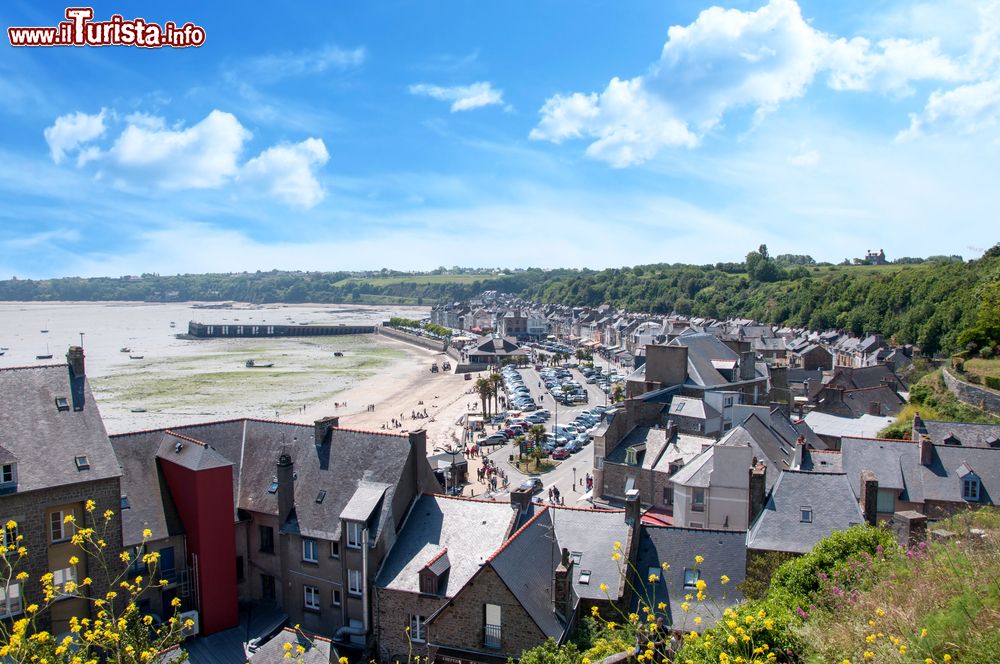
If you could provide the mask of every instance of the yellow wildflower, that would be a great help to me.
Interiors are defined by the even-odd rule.
[[[728,583],[731,579],[726,575],[722,575],[720,578],[720,582],[724,585]]]
[[[665,562],[661,564],[661,568],[665,571],[669,571],[670,567],[671,566],[667,563]]]
[[[704,562],[704,558],[700,555],[695,555],[695,560],[696,564],[700,565]]]
[[[925,628],[924,627],[921,631],[920,636],[921,639],[925,638],[927,636],[928,632],[929,631]]]
[[[702,618],[700,617],[696,617],[694,618],[694,622],[696,625],[700,625],[702,622]]]
[[[654,583],[658,581],[658,575],[654,574],[650,574],[648,577],[648,581],[651,583]]]
[[[615,541],[613,546],[614,550],[620,550],[622,545],[620,541]]]
[[[602,582],[599,586],[599,588],[602,592],[606,593],[608,591],[608,587],[607,584]]]
[[[147,539],[152,537],[152,532],[151,530],[147,528],[148,529],[144,529],[142,534],[143,538]]]

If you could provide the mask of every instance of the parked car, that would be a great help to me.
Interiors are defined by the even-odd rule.
[[[560,447],[551,452],[551,458],[559,460],[566,459],[570,457],[571,453],[567,447]]]
[[[544,487],[541,479],[536,477],[532,477],[525,480],[521,483],[520,488],[531,490],[532,494],[538,493],[542,491]]]
[[[571,453],[575,453],[579,452],[583,447],[575,441],[571,441],[565,445],[562,449],[567,450]]]

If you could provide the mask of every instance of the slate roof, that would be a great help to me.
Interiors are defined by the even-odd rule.
[[[433,495],[423,495],[416,502],[384,563],[375,582],[377,586],[393,590],[419,592],[419,572],[445,549],[451,566],[446,576],[439,581],[439,594],[452,598],[504,542],[516,515],[508,503],[470,500]]]
[[[311,635],[307,638],[299,632],[286,626],[277,634],[259,648],[250,658],[250,662],[258,662],[262,664],[269,664],[286,661],[284,657],[285,653],[284,646],[287,642],[292,645],[294,654],[296,646],[301,646],[305,649],[301,655],[293,654],[293,661],[305,664],[328,664],[337,660],[337,649],[328,639]]]
[[[582,554],[579,564],[574,564],[573,571],[574,590],[579,598],[598,600],[606,600],[608,596],[615,598],[625,592],[625,585],[616,562],[612,560],[614,542],[621,542],[624,548],[628,540],[630,528],[625,522],[623,511],[588,510],[550,506],[549,515],[554,525],[558,552],[563,548]],[[580,575],[583,570],[591,571],[590,583],[580,584]],[[599,589],[601,583],[608,584],[607,594]]]
[[[123,541],[124,546],[135,546],[143,542],[142,531],[147,528],[152,532],[151,540],[156,540],[183,533],[183,524],[178,513],[156,462],[156,456],[165,433],[159,436],[140,436],[133,439],[127,436],[113,436],[110,440],[122,472],[121,485],[121,495],[128,498],[129,509],[121,509]]]
[[[633,611],[638,607],[639,598],[648,598],[654,609],[661,602],[667,603],[666,622],[679,628],[694,629],[693,617],[701,616],[703,622],[699,630],[710,628],[726,609],[742,600],[742,595],[737,588],[745,578],[747,552],[745,531],[727,531],[651,526],[643,525],[639,535],[635,582],[638,592],[633,602]],[[686,594],[696,594],[696,589],[684,587],[685,568],[695,568],[695,555],[701,555],[705,560],[700,566],[700,578],[707,583],[706,592],[711,600],[701,602],[691,601],[688,614],[680,609]],[[648,579],[649,571],[659,570],[661,581],[651,584]],[[720,579],[723,574],[731,578],[728,584],[722,585]],[[662,572],[663,562],[670,566],[668,571]]]
[[[730,381],[723,377],[713,365],[713,360],[739,360],[740,356],[716,337],[707,333],[684,333],[673,340],[667,345],[678,346],[686,346],[688,350],[688,383],[708,387],[730,384]]]
[[[95,400],[86,377],[74,377],[67,364],[44,366],[0,369],[0,398],[4,399],[0,412],[0,444],[8,453],[8,460],[17,460],[17,493],[98,480],[119,477],[121,473]],[[86,456],[90,469],[79,470],[74,460],[76,456]],[[55,398],[66,398],[69,408],[61,411],[57,409]]]
[[[864,414],[856,418],[843,417],[818,411],[812,411],[805,416],[804,420],[817,434],[838,437],[848,436],[857,437],[876,437],[879,431],[893,422],[895,418],[888,416],[877,416]]]
[[[842,462],[856,496],[860,494],[860,473],[867,468],[876,474],[880,487],[901,490],[901,500],[918,503],[933,501],[963,503],[961,476],[963,463],[972,469],[981,481],[980,504],[995,504],[1000,496],[1000,449],[943,445],[934,445],[931,463],[926,466],[920,464],[920,445],[914,442],[856,438],[842,438]]]
[[[811,550],[815,544],[835,531],[842,530],[864,522],[864,516],[846,475],[842,473],[823,473],[783,471],[771,491],[763,510],[749,531],[747,538],[747,547],[751,549],[805,553]],[[811,522],[802,522],[802,508],[809,508],[811,515]]]
[[[812,472],[833,473],[843,473],[842,457],[840,451],[811,449],[807,447],[803,452],[802,461],[799,470]]]
[[[621,464],[626,462],[628,449],[645,445],[645,450],[637,453],[637,459],[639,467],[651,468],[659,458],[662,451],[666,446],[666,430],[661,428],[645,427],[634,427],[607,457],[607,461]]]
[[[705,403],[703,399],[693,397],[675,396],[670,405],[669,414],[679,416],[701,419],[706,419],[719,417],[720,413],[709,405]]]
[[[952,436],[958,440],[963,447],[995,447],[1000,446],[1000,425],[994,424],[981,424],[924,420],[928,435],[933,443],[942,445],[947,437]]]
[[[527,524],[513,536],[494,554],[489,563],[511,592],[515,596],[543,633],[561,642],[565,627],[553,611],[551,595],[555,569],[559,564],[560,552],[553,534],[553,522],[550,508],[541,511]]]
[[[338,429],[333,430],[329,440],[320,446],[314,445],[314,426],[253,419],[238,419],[117,435],[114,437],[117,450],[126,445],[152,446],[150,439],[160,442],[167,432],[200,441],[233,465],[235,508],[277,516],[277,495],[267,491],[275,476],[277,458],[281,452],[289,453],[294,465],[295,522],[289,526],[304,536],[338,540],[340,536],[340,515],[362,483],[388,485],[372,539],[377,539],[384,527],[402,518],[404,505],[393,514],[395,491],[407,467],[411,446],[406,435]],[[151,458],[148,463],[135,463],[135,470],[141,472],[136,481],[137,486],[156,486],[159,474]],[[428,465],[421,475],[422,491],[439,489]],[[155,512],[165,509],[155,492],[151,492],[149,508]],[[328,492],[322,503],[316,503],[320,490]]]

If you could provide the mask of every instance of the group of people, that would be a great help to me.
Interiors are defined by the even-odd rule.
[[[550,486],[548,490],[548,497],[549,503],[554,504],[560,505],[564,504],[564,501],[557,486]]]
[[[586,491],[592,490],[593,486],[593,477],[590,473],[586,473],[585,480]]]
[[[344,401],[346,402],[335,402],[334,405],[335,408],[346,407],[348,402]],[[374,405],[370,405],[369,404],[368,409],[370,411],[374,410]]]
[[[487,458],[483,460],[483,464],[477,471],[477,478],[479,482],[487,484],[492,492],[496,492],[499,486],[505,489],[509,486],[509,479],[506,472],[496,464],[493,460]]]

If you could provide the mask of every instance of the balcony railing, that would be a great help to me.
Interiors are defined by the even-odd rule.
[[[484,647],[492,649],[501,649],[501,625],[490,625],[488,624],[484,626]]]

